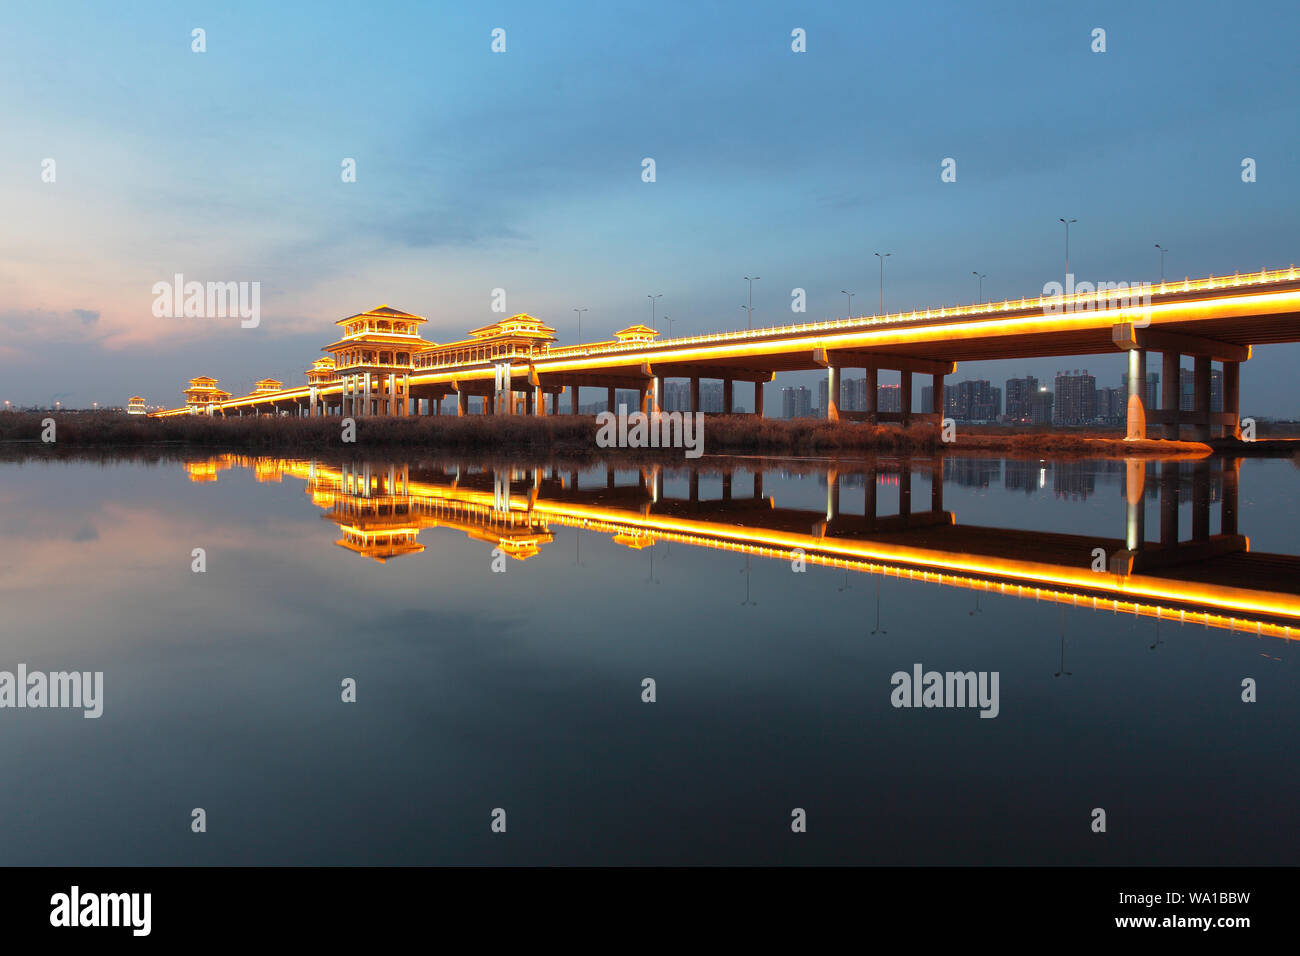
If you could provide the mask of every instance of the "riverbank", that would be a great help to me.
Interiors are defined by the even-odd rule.
[[[598,447],[596,420],[589,416],[510,417],[454,416],[356,419],[355,441],[346,443],[340,418],[215,418],[192,416],[153,419],[110,413],[0,413],[0,444],[11,454],[42,454],[70,448],[117,450],[180,447],[197,450],[303,454],[332,450],[344,452],[422,451],[560,455],[592,459],[621,455],[682,456],[682,449],[622,449]],[[848,422],[832,423],[816,419],[759,419],[749,415],[709,416],[704,420],[703,454],[755,454],[836,456],[884,454],[1001,454],[1017,457],[1201,457],[1212,454],[1292,456],[1300,452],[1300,441],[1279,440],[1238,443],[1151,440],[1128,443],[1118,429],[1047,430],[992,426],[957,426],[955,442],[943,443],[932,427],[917,424],[907,429]],[[43,420],[55,419],[54,443],[43,442]]]

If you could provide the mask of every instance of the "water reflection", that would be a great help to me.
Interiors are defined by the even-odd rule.
[[[832,464],[818,474],[825,486],[825,509],[779,501],[764,489],[764,473],[788,473],[792,466],[763,460],[703,460],[679,466],[529,468],[357,461],[344,463],[221,454],[185,463],[192,482],[211,483],[227,468],[251,469],[260,483],[295,478],[338,531],[334,545],[380,563],[425,551],[443,529],[489,545],[494,554],[521,561],[546,553],[558,526],[606,536],[629,550],[648,550],[648,584],[655,585],[654,544],[668,542],[744,554],[745,606],[756,605],[750,591],[750,557],[842,568],[847,591],[851,572],[876,575],[876,628],[880,634],[879,581],[884,576],[975,590],[975,615],[983,592],[1289,638],[1300,625],[1300,556],[1254,552],[1237,527],[1240,460],[1031,462],[990,459],[901,459]],[[1008,490],[1045,490],[1074,499],[1096,495],[1100,480],[1119,489],[1124,509],[1112,527],[1088,534],[962,523],[943,503],[944,483],[985,489],[1002,477]],[[928,485],[929,508],[914,507],[913,484]],[[1159,509],[1158,535],[1147,535],[1147,503]],[[1188,534],[1180,534],[1179,503],[1192,505]],[[720,498],[702,497],[701,478],[721,484]],[[842,491],[860,489],[862,506],[846,507]],[[879,502],[882,488],[896,494],[897,507],[887,511]],[[1212,505],[1218,505],[1218,531],[1212,534]]]

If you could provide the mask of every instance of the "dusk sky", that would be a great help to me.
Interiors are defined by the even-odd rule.
[[[848,289],[857,314],[876,312],[880,292],[877,251],[890,252],[883,291],[887,310],[975,301],[979,270],[986,298],[1034,296],[1065,271],[1062,217],[1079,219],[1070,232],[1070,267],[1081,281],[1158,280],[1162,243],[1169,278],[1282,267],[1300,260],[1295,48],[1300,12],[1295,3],[1181,3],[1176,16],[1130,3],[1046,4],[484,3],[467,13],[432,3],[375,3],[327,13],[315,3],[54,3],[8,6],[0,33],[0,402],[122,405],[132,393],[175,407],[186,379],[207,373],[239,395],[264,375],[298,384],[341,318],[384,303],[428,317],[425,337],[444,342],[500,317],[490,310],[493,288],[506,289],[508,312],[530,312],[575,341],[574,307],[584,307],[584,340],[650,319],[650,292],[678,335],[745,326],[746,274],[762,276],[754,286],[755,326],[845,315]],[[154,318],[152,285],[179,272],[188,280],[261,282],[261,326],[246,330],[237,319]],[[1259,347],[1242,373],[1242,413],[1300,417],[1299,345]],[[1088,367],[1103,385],[1119,385],[1123,353],[961,365],[950,382]],[[807,313],[791,313],[792,289],[807,290]],[[956,159],[956,182],[940,182],[941,162]],[[206,30],[206,53],[191,52],[193,28]],[[493,28],[506,30],[506,53],[491,52]],[[791,51],[793,29],[806,30],[807,53]],[[1256,160],[1257,182],[1242,182],[1244,158]],[[344,159],[356,159],[356,182],[341,181]],[[815,383],[810,373],[778,377],[778,384]],[[1091,52],[1096,27],[1106,30],[1106,52]],[[656,161],[656,182],[641,181],[645,157]],[[54,159],[55,182],[42,181],[44,160]]]

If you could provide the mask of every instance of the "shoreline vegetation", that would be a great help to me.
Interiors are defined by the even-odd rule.
[[[681,456],[681,448],[600,448],[595,441],[598,427],[594,416],[499,417],[449,416],[356,419],[355,443],[344,443],[340,418],[251,417],[227,419],[192,416],[151,419],[112,412],[0,413],[0,446],[8,457],[30,457],[72,449],[111,451],[177,449],[181,450],[289,453],[390,451],[559,455],[594,460],[614,457],[663,458]],[[1005,454],[1014,457],[1138,458],[1201,457],[1213,454],[1290,457],[1300,453],[1300,425],[1263,426],[1257,442],[1125,441],[1121,429],[1097,427],[1055,429],[1028,426],[956,425],[956,442],[943,443],[932,426],[872,425],[816,419],[758,419],[751,415],[709,415],[704,419],[703,454],[816,456]],[[56,420],[55,442],[42,441],[43,419]]]

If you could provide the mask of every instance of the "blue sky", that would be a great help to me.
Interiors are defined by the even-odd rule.
[[[848,288],[857,313],[874,311],[880,294],[876,250],[892,252],[885,273],[886,308],[926,307],[974,300],[979,269],[988,298],[1033,294],[1064,271],[1061,216],[1080,219],[1071,232],[1071,268],[1083,281],[1158,278],[1157,241],[1168,246],[1167,275],[1194,276],[1288,265],[1298,257],[1297,10],[1295,4],[914,4],[873,7],[858,3],[451,4],[191,3],[49,4],[8,5],[0,38],[0,400],[122,403],[132,393],[176,405],[184,380],[202,372],[238,392],[265,374],[298,382],[341,317],[384,302],[429,317],[428,338],[445,341],[489,320],[492,289],[506,288],[508,310],[537,314],[574,341],[574,307],[585,307],[584,339],[649,319],[648,292],[679,334],[744,326],[745,275],[755,275],[755,324],[789,321],[792,288],[807,289],[807,318],[844,315]],[[261,282],[262,325],[250,330],[231,320],[154,318],[152,285],[179,272],[194,280]],[[1300,346],[1261,347],[1243,372],[1244,413],[1300,416],[1293,372]],[[1103,385],[1119,385],[1120,355],[962,365],[956,379],[1090,368]],[[944,157],[957,160],[957,182],[939,181]],[[1258,181],[1241,182],[1242,158],[1257,160]],[[340,181],[342,159],[357,160],[357,182]],[[191,52],[192,28],[206,30],[207,53]],[[491,30],[506,29],[506,53],[491,53]],[[1093,28],[1106,29],[1106,53],[1090,52]],[[657,182],[641,182],[642,158],[655,158]],[[791,52],[793,28],[807,31],[807,53]],[[44,158],[56,159],[56,182],[40,181]]]

